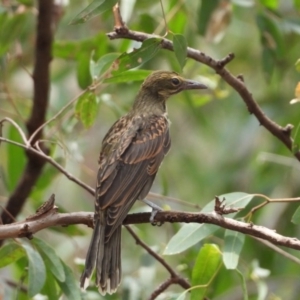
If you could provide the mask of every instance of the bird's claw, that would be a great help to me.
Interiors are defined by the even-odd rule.
[[[152,226],[162,226],[163,222],[158,222],[154,220],[157,213],[157,212],[162,211],[162,209],[160,210],[154,209],[153,207],[150,218],[150,222]]]
[[[154,220],[157,213],[157,212],[162,211],[163,211],[163,209],[157,205],[146,199],[141,200],[146,204],[152,208],[152,210],[150,218],[150,223],[154,226],[160,226],[164,223],[162,222],[157,222]]]

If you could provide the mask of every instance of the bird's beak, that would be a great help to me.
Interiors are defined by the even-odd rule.
[[[184,90],[199,89],[206,89],[209,88],[205,85],[199,82],[192,80],[185,80],[184,88],[183,88]]]

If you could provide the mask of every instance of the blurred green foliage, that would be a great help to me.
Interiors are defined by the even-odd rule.
[[[294,124],[294,150],[299,149],[299,103],[290,106],[290,100],[299,97],[295,91],[299,78],[300,21],[300,2],[296,0],[220,0],[212,1],[172,0],[162,1],[169,32],[167,37],[174,42],[174,53],[160,48],[160,38],[147,40],[143,43],[127,40],[109,40],[106,35],[114,26],[111,8],[116,1],[95,0],[91,2],[75,0],[56,7],[58,11],[51,69],[51,91],[48,118],[53,116],[70,101],[77,97],[77,102],[45,128],[45,139],[51,141],[51,156],[75,176],[92,186],[95,182],[100,144],[107,130],[118,117],[129,109],[141,83],[151,70],[163,69],[179,71],[186,77],[201,81],[211,87],[207,93],[189,92],[178,95],[169,101],[168,108],[171,121],[172,149],[162,165],[152,191],[184,201],[160,200],[158,204],[179,210],[198,211],[212,200],[215,195],[229,194],[226,201],[239,200],[243,194],[248,196],[247,209],[232,217],[241,218],[254,206],[264,200],[250,195],[260,193],[272,198],[297,197],[300,191],[299,178],[300,166],[283,144],[264,129],[248,111],[241,98],[209,68],[186,58],[186,45],[198,49],[217,60],[234,51],[235,58],[227,67],[234,75],[243,74],[247,86],[264,112],[279,125]],[[299,265],[250,237],[243,238],[212,226],[195,224],[189,225],[166,224],[156,228],[148,225],[134,226],[135,230],[144,241],[159,253],[178,254],[164,256],[167,262],[195,286],[207,283],[202,294],[211,299],[274,299],[297,300],[300,292],[298,287]],[[51,228],[37,234],[40,239],[29,243],[8,240],[5,246],[0,249],[0,282],[6,287],[0,290],[0,299],[27,299],[38,293],[45,295],[50,299],[57,299],[64,293],[63,299],[145,299],[169,276],[163,267],[134,242],[130,235],[124,231],[122,248],[123,268],[123,281],[116,295],[100,297],[93,286],[85,293],[79,292],[78,283],[92,230],[82,227],[71,226],[66,228]],[[34,1],[20,0],[0,3],[0,118],[10,117],[25,129],[25,121],[30,113],[33,81],[30,74],[33,70],[36,8]],[[19,217],[20,221],[31,214],[54,192],[61,211],[93,211],[93,197],[48,165]],[[138,1],[122,0],[121,13],[129,29],[163,36],[167,31],[159,1]],[[252,222],[274,229],[283,235],[300,237],[298,203],[274,203],[266,206],[254,215]],[[0,149],[0,203],[3,207],[21,175],[26,159],[24,151],[14,146],[2,143]],[[159,299],[197,299],[197,289],[185,295],[180,287],[172,284]],[[14,129],[6,125],[2,130],[3,136],[20,142]],[[181,233],[186,240],[185,247],[179,250]],[[142,211],[144,206],[136,203],[132,211]],[[288,253],[300,257],[296,251],[285,249]],[[25,285],[28,295],[17,286]],[[223,263],[218,257],[224,251]],[[16,285],[6,285],[7,280]]]

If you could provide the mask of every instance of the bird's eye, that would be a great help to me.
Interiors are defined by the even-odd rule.
[[[171,79],[172,83],[177,86],[177,84],[178,86],[180,82],[178,78],[175,77]]]

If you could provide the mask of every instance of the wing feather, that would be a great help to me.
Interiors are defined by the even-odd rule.
[[[151,187],[156,174],[161,163],[170,146],[169,128],[167,119],[163,116],[153,116],[150,118],[145,118],[140,117],[136,119],[120,134],[118,130],[110,129],[111,134],[105,137],[100,157],[100,166],[97,179],[96,210],[105,211],[105,215],[107,227],[105,231],[106,241],[117,227],[121,225],[129,210],[137,199],[143,199],[148,193]],[[116,138],[110,136],[115,133],[120,135]],[[124,124],[124,120],[120,119],[121,124]],[[116,128],[119,123],[115,123]],[[113,143],[114,140],[118,142]]]

